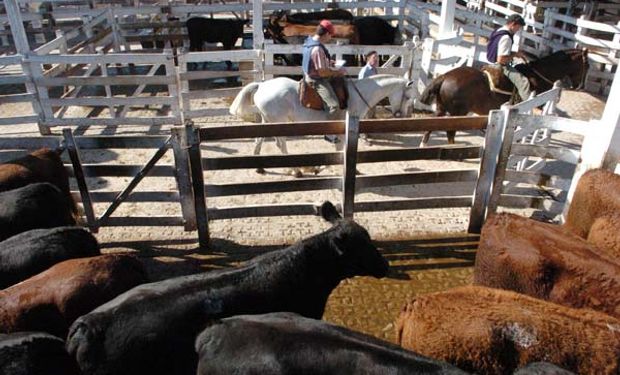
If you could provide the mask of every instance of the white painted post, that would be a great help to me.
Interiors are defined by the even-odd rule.
[[[264,37],[263,32],[263,8],[262,1],[253,1],[253,15],[252,19],[253,35],[253,49],[259,50],[263,48]]]
[[[439,38],[453,31],[454,21],[454,17],[456,4],[456,0],[446,0],[442,1],[442,5],[440,17],[439,34]]]
[[[26,33],[24,28],[20,10],[17,0],[4,0],[4,3],[8,17],[15,46],[18,54],[26,55],[31,50],[28,42]]]
[[[596,168],[602,168],[614,171],[620,159],[620,105],[620,74],[616,71],[604,112],[601,120],[593,124],[585,138],[581,150],[581,161],[577,166],[569,189],[565,206],[562,215],[562,219],[564,220],[573,197],[578,181],[583,174],[588,170]]]

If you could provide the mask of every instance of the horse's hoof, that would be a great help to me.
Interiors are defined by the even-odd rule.
[[[265,174],[265,170],[262,168],[258,168],[254,171],[256,171],[256,173],[261,174]]]

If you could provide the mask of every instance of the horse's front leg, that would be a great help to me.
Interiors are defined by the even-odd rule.
[[[260,137],[255,139],[255,146],[253,154],[255,155],[259,155],[261,150],[264,139],[263,137]],[[264,174],[265,172],[264,168],[260,167],[256,169],[256,172],[260,174]]]
[[[429,141],[431,133],[433,133],[430,131],[426,131],[423,136],[423,138],[419,146],[419,147],[423,148],[426,147]]]

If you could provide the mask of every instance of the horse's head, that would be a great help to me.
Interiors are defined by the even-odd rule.
[[[532,62],[529,65],[535,74],[544,81],[550,84],[554,81],[567,77],[571,82],[571,88],[579,90],[583,88],[589,67],[588,51],[585,47],[584,49],[571,49],[558,51],[548,56]]]

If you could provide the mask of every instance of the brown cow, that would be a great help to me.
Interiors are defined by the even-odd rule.
[[[485,286],[511,290],[576,308],[588,307],[620,318],[620,262],[562,227],[556,225],[538,222],[512,214],[499,214],[491,217],[483,227],[475,262],[474,283]]]
[[[405,348],[426,356],[451,363],[464,370],[482,374],[507,374],[530,362],[545,361],[580,374],[618,374],[620,370],[620,320],[589,309],[574,309],[509,291],[475,286],[466,286],[438,293],[419,296],[405,306],[397,322],[397,341]]]
[[[606,170],[596,169],[585,173],[580,179],[569,207],[565,226],[581,237],[587,238],[591,227],[596,219],[599,217],[617,212],[620,213],[620,176]]]
[[[284,37],[309,36],[313,35],[316,31],[317,27],[316,25],[310,25],[296,24],[280,21],[278,23],[282,29],[281,33]],[[350,24],[334,24],[335,32],[332,38],[337,38],[348,39],[350,44],[359,44],[359,39],[356,27]]]
[[[58,187],[67,199],[74,215],[77,215],[77,206],[71,195],[69,185],[68,174],[64,166],[60,157],[61,151],[42,148],[22,157],[0,164],[0,191],[5,191],[14,189],[38,182],[48,182]]]
[[[39,274],[9,288],[0,291],[0,332],[33,331],[42,331],[61,337],[66,337],[68,328],[74,320],[135,286],[146,282],[146,277],[141,263],[132,256],[118,254],[68,260],[60,263]]]
[[[607,253],[615,259],[620,259],[620,212],[616,213],[610,214],[596,218],[590,228],[587,239],[588,242]]]

